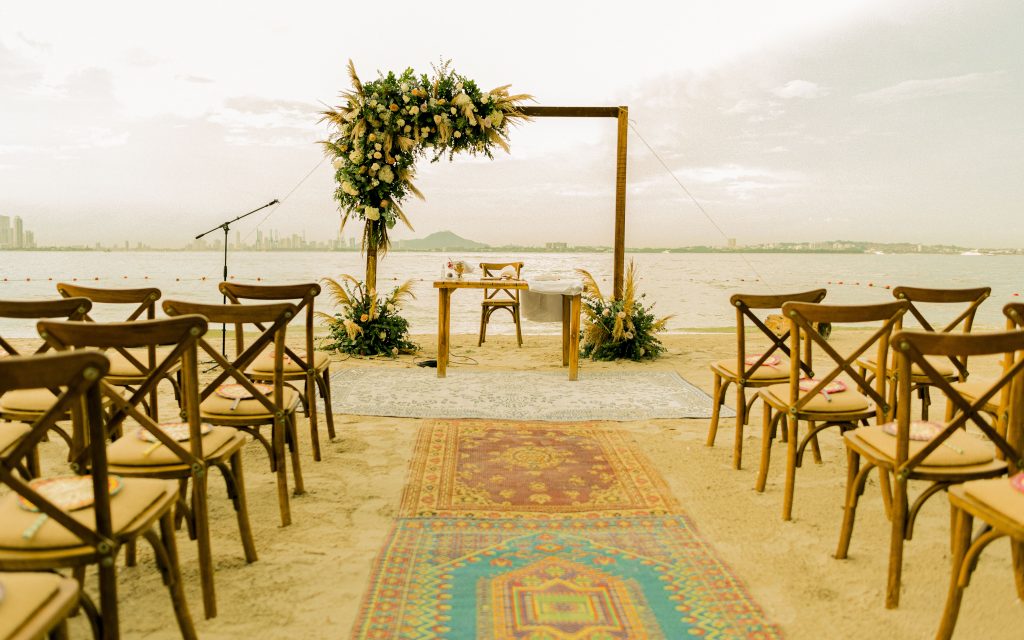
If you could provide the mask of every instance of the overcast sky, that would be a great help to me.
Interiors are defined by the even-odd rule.
[[[1024,244],[1024,69],[1024,2],[1017,0],[721,0],[716,3],[635,1],[617,5],[545,2],[486,3],[186,2],[156,4],[140,2],[4,2],[0,10],[0,215],[21,215],[41,244],[141,241],[161,246],[182,246],[199,231],[276,198],[286,200],[264,222],[261,214],[237,226],[245,237],[258,227],[333,239],[338,228],[331,167],[325,161],[291,197],[284,198],[322,159],[316,141],[327,135],[316,113],[347,87],[346,62],[351,57],[363,78],[409,66],[425,71],[442,56],[486,88],[509,83],[544,105],[628,105],[635,130],[630,132],[627,240],[630,247],[725,243],[635,133],[642,135],[730,238],[741,243],[850,239],[958,244],[983,248]],[[482,242],[611,244],[614,201],[614,120],[541,119],[514,131],[511,156],[421,165],[417,183],[428,199],[406,207],[417,232],[396,231],[395,238],[418,237],[443,228]]]

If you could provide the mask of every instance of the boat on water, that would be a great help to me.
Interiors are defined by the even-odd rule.
[[[976,250],[970,250],[968,251],[963,252],[959,255],[966,256],[979,256],[986,255]]]

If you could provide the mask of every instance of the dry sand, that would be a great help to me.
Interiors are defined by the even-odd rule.
[[[820,437],[824,464],[807,463],[799,470],[793,522],[781,521],[784,445],[776,444],[766,492],[758,494],[753,488],[760,442],[760,412],[756,409],[746,436],[744,470],[731,469],[732,419],[723,419],[716,448],[706,448],[707,419],[640,421],[614,424],[633,434],[704,536],[788,638],[929,638],[935,635],[950,576],[948,501],[940,494],[926,505],[905,553],[904,586],[899,610],[884,609],[889,532],[876,482],[872,481],[862,501],[849,560],[833,559],[842,513],[845,459],[839,435],[829,432]],[[246,481],[259,561],[245,565],[232,510],[218,478],[211,479],[213,534],[219,616],[207,621],[202,616],[195,546],[182,531],[178,539],[188,598],[199,635],[204,638],[348,638],[376,555],[395,515],[420,419],[337,416],[338,440],[324,443],[324,461],[312,462],[305,419],[299,418],[306,494],[292,499],[293,525],[279,528],[274,479],[262,448],[251,442],[245,452]],[[1019,638],[1024,612],[1013,587],[1008,545],[999,541],[984,553],[965,599],[958,629],[960,638]],[[139,567],[119,570],[122,629],[126,638],[177,638],[169,600],[147,549],[141,546]],[[732,333],[665,336],[668,354],[654,363],[582,363],[583,370],[673,370],[710,393],[712,380],[707,363],[734,353]],[[480,370],[558,370],[560,347],[555,336],[529,336],[520,350],[509,336],[495,336],[479,349],[474,336],[455,336],[453,352],[477,359]],[[413,356],[393,360],[338,359],[331,370],[349,367],[413,367]],[[44,465],[57,469],[64,445],[51,442],[43,446]],[[89,637],[81,616],[72,624],[72,638]],[[434,352],[434,336],[418,336],[426,356]],[[841,343],[860,336],[838,333],[833,339]]]

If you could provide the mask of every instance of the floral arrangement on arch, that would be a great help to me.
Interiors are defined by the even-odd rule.
[[[581,345],[581,355],[596,360],[630,359],[636,361],[654,359],[663,353],[665,348],[655,334],[664,329],[672,315],[657,319],[650,310],[655,306],[645,307],[641,301],[647,294],[636,295],[636,269],[632,260],[626,274],[622,299],[606,299],[602,294],[596,281],[590,273],[581,269],[577,271],[584,280],[584,291],[582,309],[584,317]]]
[[[350,59],[348,69],[353,89],[341,94],[345,104],[321,115],[333,128],[328,140],[322,143],[326,154],[333,159],[337,185],[334,196],[343,212],[342,227],[351,216],[367,222],[363,239],[364,248],[380,248],[386,251],[389,243],[387,232],[400,220],[412,228],[400,205],[410,194],[423,198],[413,183],[416,161],[431,149],[433,162],[446,155],[451,159],[457,153],[483,154],[491,159],[495,145],[508,151],[509,125],[525,118],[518,108],[530,95],[509,95],[508,84],[485,92],[472,80],[456,73],[447,61],[434,68],[434,76],[418,75],[410,68],[398,75],[391,71],[366,84],[360,81]]]
[[[409,297],[414,297],[411,280],[397,287],[382,299],[378,298],[373,290],[352,276],[342,274],[340,282],[328,277],[322,280],[332,299],[341,309],[334,315],[317,311],[317,316],[328,326],[330,343],[323,345],[324,350],[341,352],[353,355],[369,356],[382,355],[394,357],[401,353],[414,353],[418,347],[409,339],[408,322],[399,313],[402,302]]]

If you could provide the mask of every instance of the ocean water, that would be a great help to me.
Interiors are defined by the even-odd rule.
[[[831,254],[662,254],[640,253],[626,256],[636,262],[640,278],[637,286],[660,315],[673,315],[668,331],[683,332],[732,327],[736,319],[727,299],[734,292],[788,292],[824,287],[829,291],[826,301],[841,304],[881,302],[893,299],[886,286],[964,287],[991,286],[994,295],[982,305],[975,322],[977,328],[1002,328],[1001,308],[1006,302],[1024,300],[1024,282],[1024,256],[1002,256]],[[57,296],[55,284],[61,280],[102,287],[157,286],[165,298],[214,302],[221,300],[216,287],[221,275],[222,255],[216,252],[0,252],[0,299],[43,299]],[[239,282],[289,283],[311,281],[346,273],[361,277],[365,262],[357,252],[230,252],[229,275]],[[379,262],[378,286],[382,289],[412,278],[416,297],[403,309],[414,333],[436,333],[437,297],[431,283],[441,276],[444,253],[393,252]],[[488,253],[452,255],[473,264],[483,261],[524,260],[524,278],[534,274],[572,275],[576,268],[588,269],[598,280],[606,294],[611,294],[612,253],[535,253],[513,256]],[[466,290],[453,295],[452,330],[458,334],[478,331],[481,292]],[[0,335],[14,337],[35,336],[32,322],[0,320]],[[488,333],[511,333],[513,323],[502,314],[494,315]],[[561,325],[523,322],[526,334],[558,333]],[[121,320],[122,311],[106,308],[93,314],[98,320]],[[332,304],[322,295],[316,308],[330,312]],[[940,311],[934,315],[939,321],[951,319],[957,313]]]

